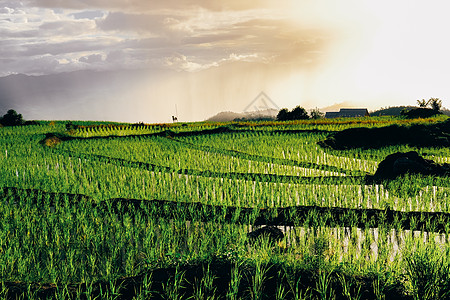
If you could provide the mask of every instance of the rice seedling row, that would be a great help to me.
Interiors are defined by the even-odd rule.
[[[65,142],[64,145],[58,146],[57,150],[75,155],[81,154],[85,157],[110,158],[114,160],[141,162],[148,165],[161,166],[161,169],[173,170],[188,169],[196,169],[200,171],[206,171],[244,173],[262,173],[278,175],[312,176],[325,175],[325,176],[332,175],[336,176],[342,174],[338,168],[321,167],[316,169],[314,165],[291,162],[286,164],[282,161],[274,161],[270,158],[259,158],[255,160],[248,157],[231,156],[227,154],[194,149],[178,145],[172,141],[157,137],[152,139],[119,141],[121,139],[109,139],[106,141],[101,141],[97,140],[86,143],[86,141],[75,141]]]
[[[21,190],[14,188],[3,188],[2,194],[5,200],[15,198],[24,193],[29,198],[28,202],[40,207],[45,204],[54,210],[56,205],[79,205],[81,201],[88,202],[95,208],[120,214],[140,212],[143,217],[151,218],[155,217],[170,220],[174,220],[181,216],[187,221],[206,222],[217,220],[221,222],[245,225],[260,226],[297,226],[307,224],[311,227],[317,227],[321,226],[336,227],[374,228],[378,227],[393,228],[400,230],[416,230],[431,232],[450,233],[450,214],[437,212],[405,212],[388,210],[366,209],[347,209],[335,207],[301,206],[269,208],[256,208],[210,205],[193,202],[179,202],[163,200],[113,199],[97,202],[84,195],[47,193],[37,190]],[[57,201],[58,197],[63,197],[65,202]],[[17,206],[19,202],[9,202]]]

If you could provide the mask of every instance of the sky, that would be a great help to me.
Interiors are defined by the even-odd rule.
[[[299,105],[307,109],[335,106],[350,107],[364,107],[370,110],[397,105],[415,105],[418,99],[441,98],[445,107],[450,107],[450,43],[449,39],[450,19],[447,15],[450,8],[450,2],[443,0],[378,0],[219,0],[0,0],[0,109],[13,108],[22,113],[26,119],[69,119],[138,122],[169,122],[175,113],[180,121],[201,121],[221,111],[242,112],[261,92],[265,92],[278,107],[292,108]]]

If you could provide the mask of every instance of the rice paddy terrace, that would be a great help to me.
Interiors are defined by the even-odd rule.
[[[397,152],[417,151],[421,156],[439,163],[450,163],[446,118],[441,117],[422,120],[379,118],[241,123],[112,124],[96,122],[44,122],[40,125],[0,128],[0,299],[345,299],[444,299],[450,292],[450,180],[448,176],[430,176],[407,174],[387,180],[373,178],[378,165],[387,155]],[[398,130],[417,130],[436,137],[437,144],[395,139],[383,143],[383,134],[376,136],[376,147],[369,144],[371,129],[378,128],[382,131],[393,126]],[[344,145],[339,138],[350,128],[363,128],[364,136]],[[256,237],[249,233],[268,226],[282,233],[281,238],[273,239],[269,234]],[[420,139],[420,135],[413,133],[409,139]]]

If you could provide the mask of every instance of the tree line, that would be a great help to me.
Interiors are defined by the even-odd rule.
[[[300,106],[296,106],[295,108],[290,111],[286,108],[281,109],[277,115],[277,120],[281,121],[294,120],[312,119],[316,119],[323,118],[325,114],[318,109],[319,108],[313,109],[311,111],[309,116],[307,112],[303,107]]]
[[[25,121],[23,118],[22,114],[17,113],[15,110],[11,109],[9,110],[8,110],[6,114],[1,117],[0,118],[0,127],[5,126],[11,126],[30,125],[38,125],[39,123],[35,121]]]

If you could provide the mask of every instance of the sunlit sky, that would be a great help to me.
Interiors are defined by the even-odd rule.
[[[182,122],[203,120],[221,111],[242,111],[262,90],[280,107],[292,108],[299,104],[307,109],[328,107],[337,104],[346,107],[365,107],[370,110],[397,105],[415,105],[417,99],[441,98],[444,107],[450,107],[450,42],[448,37],[450,2],[445,0],[338,0],[220,0],[0,0],[0,105],[0,109],[13,108],[23,113],[26,119],[75,119],[120,121],[169,122],[175,113]],[[17,73],[33,76],[25,85],[15,79]]]

